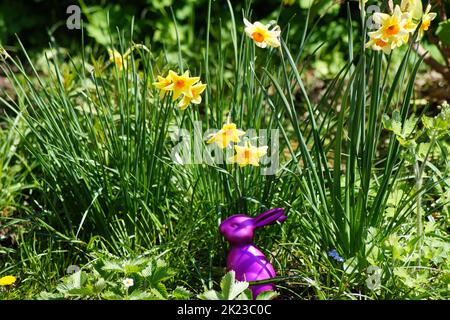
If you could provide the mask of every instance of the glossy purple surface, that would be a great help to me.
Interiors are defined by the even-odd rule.
[[[235,271],[237,280],[244,281],[257,281],[264,280],[275,277],[276,273],[273,267],[262,252],[253,244],[254,230],[258,228],[278,222],[283,222],[287,217],[284,213],[284,209],[280,208],[275,208],[264,213],[254,218],[240,214],[231,216],[222,222],[219,228],[220,232],[231,244],[231,248],[227,258],[227,269]],[[250,286],[254,298],[263,291],[274,290],[274,286],[271,284],[258,285]]]

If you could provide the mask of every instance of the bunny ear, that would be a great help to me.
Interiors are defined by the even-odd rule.
[[[262,227],[271,224],[275,223],[276,221],[280,222],[280,223],[285,221],[287,217],[284,213],[284,209],[280,208],[276,208],[265,212],[254,218],[255,219],[254,223],[255,227]]]

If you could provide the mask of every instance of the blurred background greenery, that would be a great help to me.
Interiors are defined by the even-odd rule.
[[[111,29],[129,30],[134,18],[134,37],[144,43],[150,43],[156,51],[162,48],[169,54],[176,55],[177,50],[176,27],[178,32],[182,52],[185,59],[194,58],[197,53],[190,50],[195,42],[204,42],[206,38],[205,21],[208,8],[208,0],[161,0],[109,1],[31,0],[27,1],[5,0],[0,3],[0,42],[10,53],[19,52],[16,33],[31,55],[38,55],[53,42],[75,54],[81,47],[81,30],[67,30],[66,21],[69,15],[66,11],[69,5],[78,4],[82,10],[83,23],[86,27],[85,44],[92,47],[94,53],[109,46],[108,18]],[[308,23],[311,30],[305,51],[304,67],[310,84],[318,90],[324,87],[323,81],[333,78],[348,60],[346,22],[347,2],[350,8],[354,25],[358,23],[359,10],[357,1],[333,0],[269,0],[251,2],[252,15],[259,20],[268,21],[276,19],[281,26],[290,25],[290,38],[299,38],[304,24]],[[433,22],[427,39],[423,42],[424,50],[429,50],[431,57],[425,60],[425,65],[422,69],[424,75],[417,88],[420,94],[426,98],[431,98],[437,105],[443,101],[449,90],[450,71],[449,66],[450,24],[445,13],[450,11],[450,1],[438,0],[431,2],[434,11],[438,11],[438,17]],[[213,1],[212,9],[212,24],[230,24],[226,1]],[[225,45],[231,41],[231,33],[217,34],[213,27],[211,37],[212,42],[220,40]],[[388,0],[370,1],[365,5],[379,5],[383,10],[388,4]],[[242,12],[245,1],[232,1],[235,12]],[[310,20],[306,21],[308,8],[310,12]],[[175,27],[173,15],[178,23]],[[112,32],[113,37],[117,37],[117,33]],[[424,8],[428,1],[423,1]]]

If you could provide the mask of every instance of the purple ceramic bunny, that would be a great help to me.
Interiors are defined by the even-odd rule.
[[[227,258],[227,271],[234,270],[236,275],[236,279],[240,281],[256,281],[265,280],[276,276],[274,268],[267,260],[264,254],[253,244],[254,229],[278,222],[283,222],[287,217],[284,213],[284,209],[280,208],[275,208],[259,215],[254,218],[241,214],[231,216],[221,223],[220,228],[220,233],[231,243],[231,248]],[[268,284],[255,285],[250,287],[254,298],[264,291],[274,291],[274,285]]]

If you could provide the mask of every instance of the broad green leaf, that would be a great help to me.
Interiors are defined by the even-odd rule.
[[[399,142],[403,147],[408,148],[415,145],[415,143],[414,139],[406,139],[401,136],[396,136],[396,137]]]
[[[386,113],[383,117],[382,121],[384,128],[388,130],[393,132],[396,135],[401,137],[402,133],[401,121],[396,118],[399,118],[398,113],[399,112],[394,111],[393,116],[391,119]]]
[[[395,216],[396,210],[394,207],[387,207],[385,211],[385,215],[387,218],[391,218]]]
[[[424,161],[424,160],[426,156],[429,151],[430,147],[430,143],[421,143],[418,148],[417,154],[417,158],[418,156],[419,160]]]
[[[124,268],[124,272],[127,274],[132,274],[139,273],[143,268],[141,266],[137,265],[129,264],[125,264]]]
[[[153,269],[152,265],[149,265],[146,267],[141,271],[140,270],[140,275],[145,278],[150,277],[152,275],[152,271]]]
[[[150,293],[139,290],[134,290],[128,297],[129,300],[148,300],[153,299],[156,297]]]
[[[151,283],[154,284],[158,283],[171,277],[171,273],[170,273],[168,268],[166,267],[158,267],[152,274],[150,278]]]
[[[397,206],[401,200],[404,194],[404,192],[402,189],[398,188],[396,189],[388,195],[388,197],[387,204],[390,205]]]
[[[446,119],[441,115],[443,114],[439,114],[435,119],[434,128],[435,129],[439,131],[447,131],[450,123],[450,119]]]
[[[256,297],[256,300],[271,300],[275,298],[280,294],[274,291],[264,291]]]
[[[417,118],[413,116],[411,117],[405,121],[402,132],[403,136],[406,137],[410,136],[413,131],[415,127],[417,122]]]
[[[102,291],[106,288],[107,284],[107,282],[102,278],[100,278],[94,285],[94,290],[97,294],[98,293]]]
[[[87,280],[87,276],[85,272],[83,271],[79,271],[74,273],[69,276],[64,278],[63,283],[57,285],[57,290],[62,293],[65,293],[75,288],[79,288],[83,286],[86,282]]]
[[[221,294],[214,290],[210,290],[198,295],[198,297],[199,299],[204,300],[224,300]]]
[[[39,293],[39,295],[35,298],[38,300],[60,300],[64,299],[64,295],[60,293],[51,293],[43,291]]]
[[[410,277],[405,268],[401,267],[395,267],[394,270],[394,275],[395,275],[401,278],[406,279]]]
[[[450,19],[446,19],[448,20],[442,21],[440,22],[438,27],[436,31],[436,34],[443,44],[448,45],[450,45]]]
[[[239,294],[235,300],[253,300],[252,291],[248,288],[247,288],[240,294]]]
[[[151,289],[150,290],[155,296],[155,297],[159,299],[164,300],[168,299],[168,293],[166,288],[164,284],[162,283],[158,283],[154,285],[153,285]]]
[[[358,261],[357,257],[351,257],[347,259],[346,259],[344,263],[344,271],[348,274],[353,274],[357,269]]]
[[[379,261],[379,258],[380,250],[378,246],[374,246],[370,249],[372,250],[367,250],[370,248],[366,248],[366,258],[370,265],[377,265],[377,261]]]
[[[123,272],[124,270],[122,266],[119,263],[111,261],[105,261],[103,266],[102,267],[103,270],[110,271],[118,271]]]
[[[152,285],[154,285],[171,277],[172,275],[169,268],[166,265],[163,261],[159,260],[155,262],[153,261],[152,261],[148,263],[147,267],[144,268],[140,273],[140,275],[150,281]]]
[[[221,283],[222,295],[225,301],[226,300],[233,300],[241,293],[246,289],[248,288],[248,282],[244,282],[238,281],[235,280],[235,273],[234,271],[230,271],[222,278]]]
[[[448,102],[444,101],[441,106],[441,113],[445,119],[450,119],[450,104],[449,106]]]
[[[436,227],[436,223],[433,221],[427,221],[426,223],[425,221],[425,226],[424,230],[425,234],[431,233],[435,231],[437,226]]]
[[[392,255],[394,260],[403,260],[403,250],[398,243],[394,246],[392,246]]]
[[[180,286],[177,286],[172,293],[175,299],[180,300],[185,300],[189,299],[192,295],[192,294],[189,290],[184,287]]]
[[[424,128],[429,129],[433,128],[434,124],[434,119],[430,117],[426,116],[422,116],[422,121]]]
[[[392,131],[392,120],[388,115],[384,114],[383,113],[382,121],[383,127],[387,130]]]
[[[67,291],[66,294],[70,295],[81,296],[91,296],[95,294],[94,289],[92,285],[87,285],[87,286],[80,288],[74,288]]]
[[[106,291],[101,295],[103,299],[108,300],[123,300],[123,297],[120,295],[114,292],[110,291]]]

